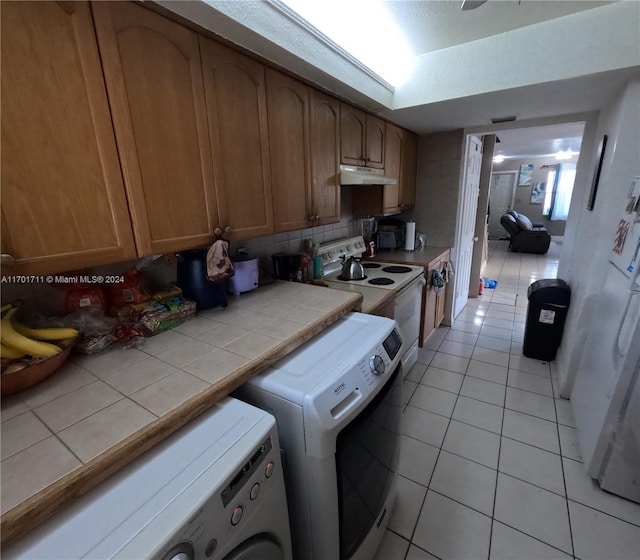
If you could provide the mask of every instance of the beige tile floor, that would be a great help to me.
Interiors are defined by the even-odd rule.
[[[451,328],[440,328],[421,352],[405,383],[403,429],[397,502],[376,560],[472,559],[516,559],[521,560],[558,559],[603,560],[640,558],[640,505],[603,492],[584,472],[569,402],[559,398],[553,365],[521,356],[527,304],[526,289],[533,280],[557,276],[558,248],[554,243],[546,256],[507,253],[507,242],[491,242],[491,254],[484,276],[498,280],[498,286],[468,304]]]

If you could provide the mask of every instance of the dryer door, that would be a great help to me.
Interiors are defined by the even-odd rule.
[[[279,545],[278,545],[266,535],[259,535],[247,540],[225,556],[223,560],[285,560],[284,554]]]

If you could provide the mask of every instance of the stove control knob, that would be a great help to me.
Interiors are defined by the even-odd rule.
[[[385,371],[385,364],[383,358],[378,355],[374,355],[369,360],[369,365],[371,370],[374,375],[382,375]]]
[[[349,244],[346,248],[348,252],[351,252],[353,249],[354,248],[350,245]]]

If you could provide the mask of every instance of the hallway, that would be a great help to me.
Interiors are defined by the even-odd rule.
[[[640,558],[640,505],[603,492],[583,471],[570,403],[559,398],[553,364],[521,356],[527,306],[527,288],[534,280],[556,277],[560,247],[554,242],[546,255],[515,254],[507,252],[507,241],[490,241],[490,258],[483,277],[498,280],[497,287],[470,301],[451,328],[440,328],[420,351],[418,360],[405,381],[403,427],[397,502],[376,560],[477,559],[509,559],[528,560],[577,558],[581,560],[634,559]]]

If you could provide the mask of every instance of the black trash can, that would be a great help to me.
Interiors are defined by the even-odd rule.
[[[523,355],[535,359],[549,361],[554,359],[562,338],[564,326],[570,303],[570,288],[564,280],[558,279],[544,279],[532,283],[528,289],[528,308],[523,347]]]

